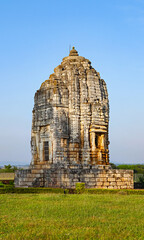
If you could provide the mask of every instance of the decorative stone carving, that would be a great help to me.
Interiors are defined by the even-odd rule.
[[[63,157],[59,158],[59,152],[67,152],[67,163],[83,163],[95,165],[100,164],[105,165],[109,164],[108,147],[108,132],[109,110],[108,94],[104,80],[100,78],[100,74],[91,66],[91,62],[83,57],[79,56],[74,46],[68,57],[65,57],[60,65],[54,69],[54,72],[49,79],[45,81],[35,95],[35,102],[33,112],[32,135],[32,140],[34,134],[37,140],[36,142],[37,156],[42,156],[35,159],[35,152],[32,145],[32,164],[36,164],[41,163],[46,164],[50,164],[49,160],[46,163],[44,155],[38,151],[44,151],[44,141],[42,147],[40,130],[45,126],[49,126],[49,137],[48,141],[51,143],[55,143],[51,150],[52,154],[52,162],[58,163],[63,161]],[[67,145],[63,148],[59,142],[62,142],[65,137],[67,140]],[[99,145],[95,145],[98,138]]]

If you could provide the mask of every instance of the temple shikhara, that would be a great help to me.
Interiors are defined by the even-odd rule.
[[[15,186],[20,187],[22,186],[27,187],[38,186],[47,187],[60,187],[69,188],[74,187],[76,182],[84,182],[86,187],[105,188],[133,188],[133,184],[132,171],[120,170],[111,169],[109,163],[109,137],[108,133],[109,119],[109,104],[107,88],[105,81],[101,78],[99,73],[91,66],[91,62],[87,59],[80,56],[74,47],[73,47],[68,56],[64,58],[61,64],[54,69],[54,73],[50,75],[49,79],[42,83],[40,89],[36,92],[34,100],[31,139],[31,145],[32,159],[29,169],[18,171],[15,178]]]
[[[91,66],[91,62],[87,59],[78,55],[78,52],[73,48],[70,52],[69,56],[64,58],[61,64],[54,69],[54,73],[43,83],[35,95],[33,114],[32,131],[31,143],[32,149],[32,164],[36,164],[69,163],[69,164],[74,163],[90,164],[94,165],[99,164],[105,165],[109,164],[108,147],[109,142],[108,137],[109,107],[107,90],[105,81],[101,79],[99,73]]]

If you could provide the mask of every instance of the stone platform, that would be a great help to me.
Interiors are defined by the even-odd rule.
[[[65,164],[53,164],[49,166],[47,165],[40,165],[30,166],[29,169],[21,170],[16,171],[15,178],[15,187],[44,187],[67,188],[74,188],[77,182],[84,182],[87,189],[88,188],[97,188],[118,189],[133,189],[134,184],[133,183],[133,170],[125,170],[111,169],[109,165],[96,165],[98,166],[91,165],[87,165],[75,164],[71,165]]]

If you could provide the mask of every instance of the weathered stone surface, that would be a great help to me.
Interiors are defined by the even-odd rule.
[[[36,92],[34,100],[31,139],[31,144],[32,160],[29,169],[16,172],[15,181],[15,186],[20,187],[65,187],[74,188],[76,182],[85,182],[86,187],[93,188],[133,188],[133,172],[131,171],[110,169],[109,162],[109,152],[108,148],[109,142],[108,132],[109,116],[109,105],[107,89],[105,81],[100,78],[100,74],[91,66],[91,62],[87,59],[78,55],[78,52],[73,48],[70,52],[69,56],[64,58],[61,64],[54,69],[54,73],[50,75],[49,79],[42,83],[40,89]]]
[[[29,177],[30,175],[29,171],[25,170],[17,171],[15,175],[16,175],[15,180],[15,185],[18,187],[23,187],[27,186],[32,187],[32,186],[39,187],[39,186],[46,187],[53,187],[74,188],[76,182],[85,182],[86,187],[89,188],[113,188],[117,189],[124,188],[133,188],[133,171],[129,171],[125,170],[119,170],[116,172],[112,168],[110,171],[114,178],[110,178],[106,177],[107,173],[106,173],[103,165],[101,169],[101,166],[97,166],[96,172],[95,169],[91,169],[91,171],[90,172],[89,166],[84,168],[84,170],[82,164],[77,164],[77,168],[70,168],[73,166],[67,166],[67,168],[62,168],[64,167],[59,164],[54,164],[48,169],[45,168],[43,171],[43,174],[41,173],[39,178],[37,172],[31,174],[31,178]],[[128,178],[123,179],[123,175],[124,171],[129,176]]]
[[[70,52],[69,56],[64,58],[61,64],[54,69],[54,73],[50,75],[49,79],[42,83],[40,89],[36,92],[34,104],[32,126],[31,142],[32,158],[32,165],[40,163],[45,163],[49,164],[66,162],[72,164],[72,163],[101,164],[105,165],[109,163],[108,146],[109,143],[108,138],[108,131],[109,109],[108,95],[105,81],[101,79],[99,73],[91,66],[91,62],[87,59],[78,55],[77,51],[73,48]]]

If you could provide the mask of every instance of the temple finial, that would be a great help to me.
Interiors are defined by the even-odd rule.
[[[79,56],[77,51],[73,45],[71,52],[70,50],[69,56]]]

